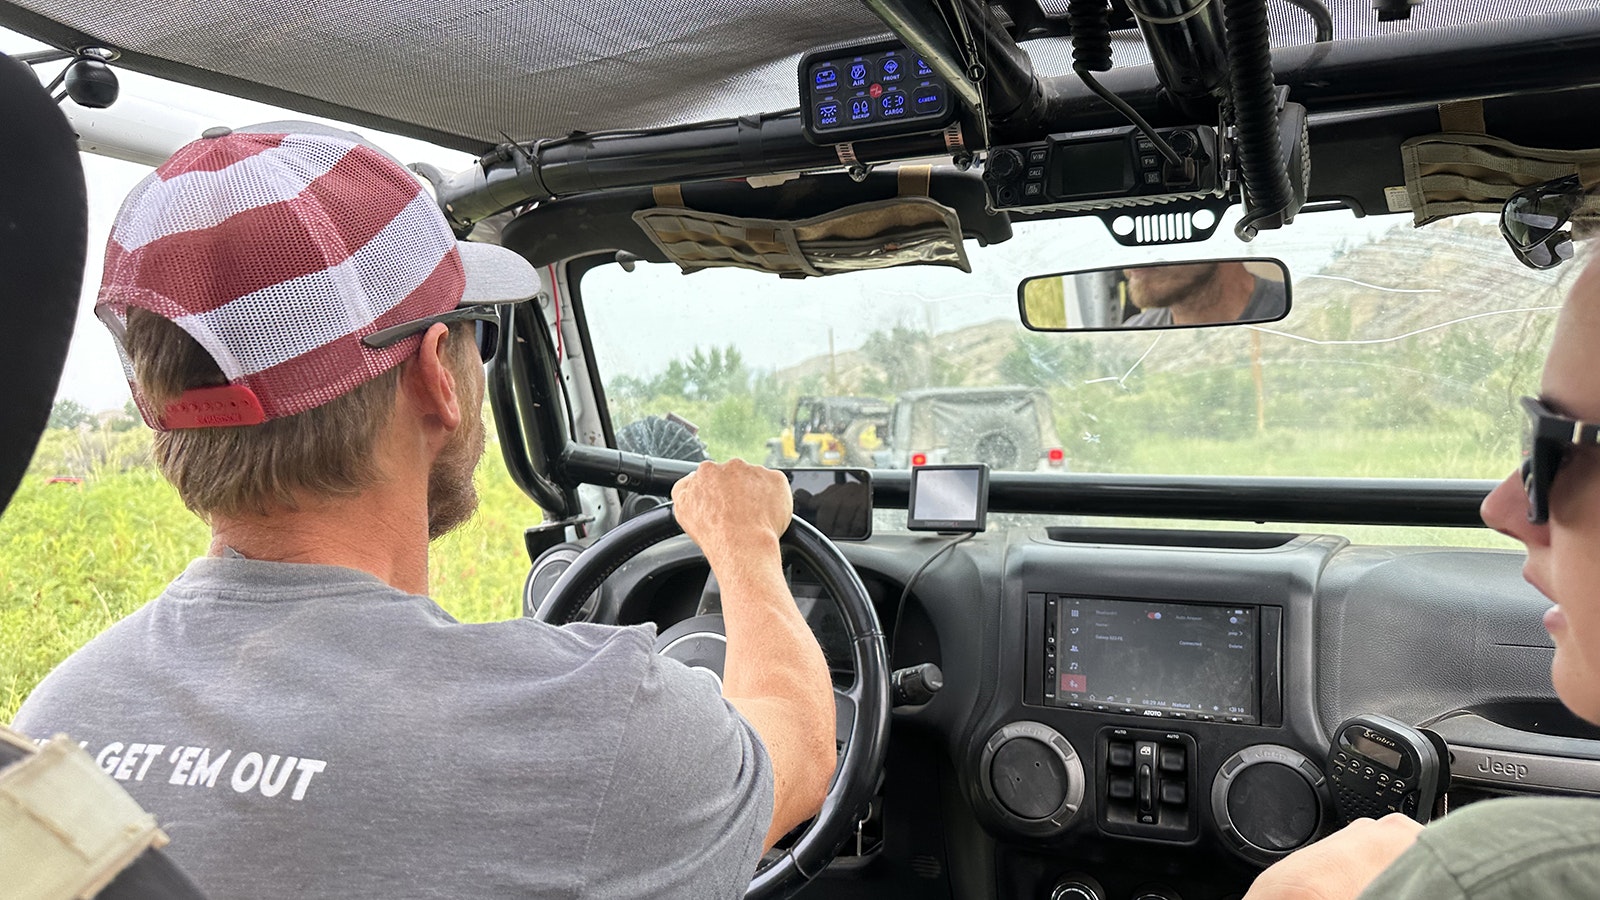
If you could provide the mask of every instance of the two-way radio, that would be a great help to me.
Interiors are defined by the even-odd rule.
[[[1332,784],[1337,814],[1347,823],[1357,818],[1376,818],[1398,812],[1425,824],[1431,817],[1436,801],[1449,788],[1448,749],[1441,737],[1384,715],[1362,715],[1347,720],[1336,731],[1324,770]]]

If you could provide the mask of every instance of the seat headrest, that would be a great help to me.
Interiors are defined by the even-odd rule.
[[[87,200],[84,176],[73,129],[28,66],[0,54],[0,178],[8,182],[0,192],[0,333],[8,344],[0,352],[0,383],[7,398],[0,405],[0,511],[7,504],[23,475],[49,417],[74,325],[84,270],[87,236]]]

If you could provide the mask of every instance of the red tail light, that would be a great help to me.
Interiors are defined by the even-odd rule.
[[[927,455],[921,452],[912,454],[911,459],[911,465],[915,467],[926,465],[928,460]]]
[[[1049,465],[1056,467],[1064,465],[1064,451],[1060,448],[1049,448],[1047,456]]]

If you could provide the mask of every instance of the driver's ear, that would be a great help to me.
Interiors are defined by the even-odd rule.
[[[461,386],[446,357],[452,350],[450,328],[446,325],[436,322],[424,333],[416,356],[407,362],[401,376],[401,389],[419,414],[425,418],[435,419],[444,430],[453,431],[460,426],[463,418]]]

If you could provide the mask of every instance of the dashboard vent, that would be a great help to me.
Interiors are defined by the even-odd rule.
[[[1050,540],[1063,543],[1106,544],[1138,546],[1184,547],[1211,549],[1266,550],[1283,547],[1299,536],[1294,534],[1255,532],[1087,527],[1050,527],[1045,530]]]

